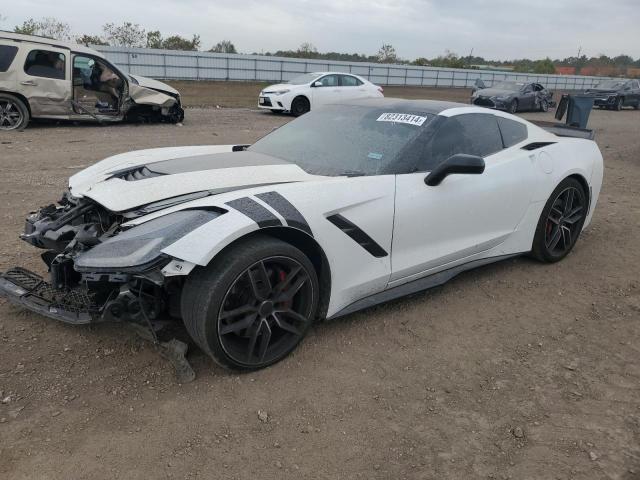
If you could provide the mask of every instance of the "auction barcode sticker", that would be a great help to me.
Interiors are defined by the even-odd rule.
[[[427,117],[410,114],[398,113],[383,113],[378,117],[377,121],[382,122],[386,122],[401,123],[413,125],[418,126],[422,126],[427,119]]]

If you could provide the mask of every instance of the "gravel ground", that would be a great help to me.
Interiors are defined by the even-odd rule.
[[[461,275],[447,285],[316,327],[293,355],[269,369],[240,376],[223,371],[194,347],[189,356],[199,377],[190,384],[178,385],[168,364],[144,341],[120,325],[72,327],[23,311],[0,299],[0,479],[147,479],[151,478],[372,479],[640,479],[640,241],[640,111],[594,111],[590,120],[605,158],[605,182],[592,225],[582,236],[573,253],[558,264],[544,265],[525,258],[510,260]],[[18,239],[26,213],[59,197],[69,175],[107,156],[145,147],[251,142],[290,118],[246,109],[188,109],[184,126],[160,125],[81,126],[44,124],[0,137],[0,270],[19,264],[42,272],[37,251]],[[550,114],[524,114],[531,118],[550,119]]]

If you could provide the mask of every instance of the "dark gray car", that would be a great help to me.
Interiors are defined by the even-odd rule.
[[[474,91],[471,98],[471,103],[475,105],[506,111],[510,113],[515,113],[519,111],[531,110],[547,112],[549,108],[554,106],[553,98],[553,93],[540,84],[534,82],[528,83],[524,82],[506,81],[495,83],[491,88],[484,88],[483,82],[476,82],[479,88]]]
[[[640,81],[636,80],[614,79],[608,79],[596,84],[593,88],[585,90],[585,93],[594,97],[594,106],[601,108],[620,110],[625,106],[630,106],[636,109],[640,109]]]

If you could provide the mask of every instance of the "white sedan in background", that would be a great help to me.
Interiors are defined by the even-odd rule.
[[[296,116],[299,116],[318,106],[329,103],[338,103],[363,98],[383,97],[383,88],[372,83],[358,75],[336,72],[317,72],[300,75],[286,83],[271,85],[260,92],[258,106],[263,109],[268,109],[274,112],[289,112]]]

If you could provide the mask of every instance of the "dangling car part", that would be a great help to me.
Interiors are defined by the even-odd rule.
[[[146,150],[112,156],[72,176],[63,199],[28,216],[22,239],[41,250],[50,276],[48,280],[17,267],[0,276],[0,293],[28,309],[68,323],[126,322],[143,327],[166,318],[181,319],[194,341],[217,362],[228,368],[247,370],[261,368],[283,359],[304,337],[315,320],[335,318],[398,297],[439,285],[463,271],[516,255],[531,254],[542,261],[555,262],[568,255],[593,214],[602,183],[602,158],[591,131],[553,124],[543,128],[507,113],[454,103],[380,98],[354,101],[317,109],[275,130],[252,145],[176,147]]]
[[[164,122],[177,123],[185,119],[179,92],[167,84],[151,79],[125,73],[112,64],[99,52],[80,45],[39,37],[0,31],[0,130],[18,130],[26,127],[31,118],[83,121],[82,120],[104,123],[125,121]]]

